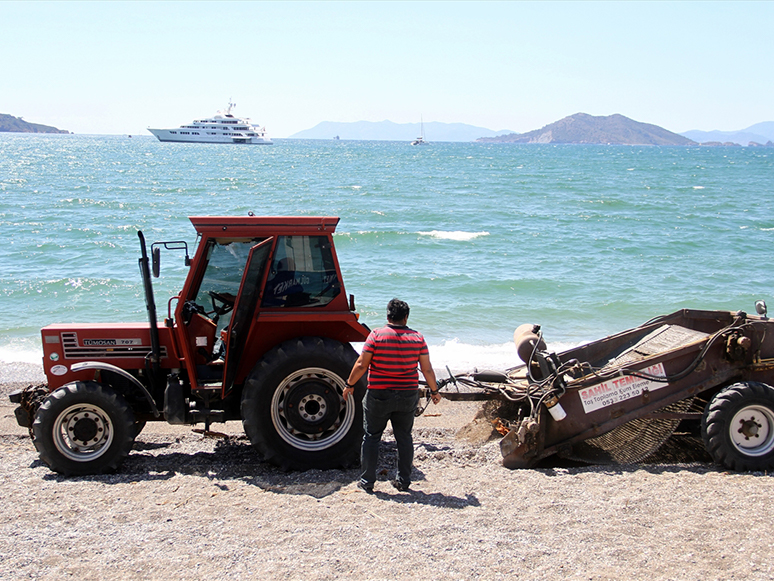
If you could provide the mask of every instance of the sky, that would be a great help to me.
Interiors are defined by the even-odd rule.
[[[774,2],[70,2],[0,2],[0,112],[82,134],[147,134],[146,127],[169,128],[215,114],[233,100],[236,114],[266,127],[271,137],[286,137],[324,121],[369,121],[465,123],[494,130],[530,131],[581,111],[595,116],[617,113],[679,133],[693,129],[733,131],[774,119],[774,78],[769,67],[774,50]]]

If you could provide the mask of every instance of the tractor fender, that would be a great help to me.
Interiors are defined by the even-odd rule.
[[[159,417],[160,413],[152,396],[145,386],[139,380],[123,369],[109,363],[89,361],[90,362],[82,362],[71,365],[71,371],[98,370],[102,370],[117,374],[124,378],[141,391],[144,395],[150,405],[155,417]]]

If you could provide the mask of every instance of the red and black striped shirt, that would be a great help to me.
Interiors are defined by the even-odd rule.
[[[422,334],[405,326],[396,326],[388,325],[382,328],[372,330],[364,344],[363,351],[372,353],[372,358],[369,366],[368,389],[418,389],[418,373],[417,366],[420,355],[429,355],[425,340]]]

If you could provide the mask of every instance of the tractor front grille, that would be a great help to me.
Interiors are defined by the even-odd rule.
[[[151,351],[151,345],[142,345],[142,341],[134,339],[116,338],[85,339],[80,343],[76,332],[62,332],[61,337],[63,350],[65,359],[112,359],[145,358]],[[167,357],[167,351],[164,345],[160,349],[162,358]],[[132,344],[125,343],[132,342]]]

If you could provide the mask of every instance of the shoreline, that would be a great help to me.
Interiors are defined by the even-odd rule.
[[[46,383],[47,379],[43,371],[42,365],[38,364],[22,362],[0,362],[0,394],[7,400],[7,395],[17,389],[23,388],[29,385]]]

